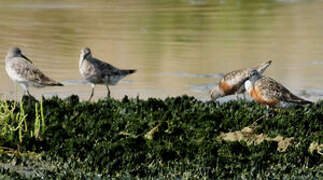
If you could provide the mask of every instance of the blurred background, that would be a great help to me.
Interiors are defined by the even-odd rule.
[[[21,48],[23,53],[28,57],[46,74],[53,79],[67,83],[65,87],[48,87],[40,89],[31,88],[30,93],[37,97],[58,95],[63,98],[75,93],[83,99],[87,99],[90,94],[90,85],[75,83],[81,79],[78,68],[80,50],[84,47],[90,47],[94,56],[117,67],[127,69],[134,68],[139,70],[135,73],[127,77],[116,86],[111,86],[111,96],[115,98],[121,98],[125,95],[142,98],[153,97],[161,98],[186,94],[205,100],[209,99],[209,91],[219,80],[220,74],[246,67],[253,66],[268,60],[273,60],[272,64],[265,73],[282,83],[294,93],[313,99],[320,99],[323,95],[323,0],[135,0],[88,0],[84,1],[64,0],[36,0],[22,1],[13,0],[0,2],[0,94],[10,98],[18,98],[24,93],[19,85],[16,90],[15,85],[6,74],[4,66],[4,59],[9,48],[16,45]],[[106,97],[106,86],[98,85],[95,90],[95,99]]]

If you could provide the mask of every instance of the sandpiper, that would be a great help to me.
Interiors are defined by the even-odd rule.
[[[247,79],[249,77],[250,73],[252,70],[256,70],[261,74],[265,71],[272,61],[267,61],[255,67],[236,70],[228,73],[222,78],[216,87],[212,89],[210,93],[211,97],[212,100],[216,100],[218,98],[223,97],[229,95],[237,94],[245,92],[244,83]]]
[[[268,107],[283,107],[290,104],[312,104],[312,102],[303,99],[291,93],[288,89],[278,82],[273,79],[269,77],[263,76],[258,72],[258,71],[254,70],[250,73],[250,78],[245,83],[245,88],[246,90],[253,99],[257,102],[264,104]]]
[[[21,50],[16,47],[12,47],[14,48],[10,48],[6,56],[5,61],[5,68],[8,75],[13,81],[21,85],[24,90],[24,94],[31,96],[28,90],[30,86],[36,87],[38,88],[46,86],[63,86],[63,84],[51,79],[44,74],[34,65],[33,65],[31,60],[22,54]]]
[[[107,96],[110,97],[110,92],[109,85],[116,85],[120,80],[126,76],[135,72],[137,71],[133,69],[125,70],[123,70],[119,69],[111,65],[96,58],[92,57],[91,49],[87,48],[83,48],[81,51],[79,65],[80,75],[81,73],[82,77],[90,83],[92,87],[91,94],[89,98],[89,102],[93,96],[94,92],[94,88],[96,84],[105,84],[107,89]]]

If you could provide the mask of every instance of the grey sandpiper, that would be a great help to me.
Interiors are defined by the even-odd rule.
[[[5,68],[8,75],[12,80],[20,85],[21,85],[24,90],[24,94],[27,95],[31,96],[28,90],[30,86],[36,87],[38,88],[48,86],[62,86],[64,85],[60,83],[54,80],[53,80],[44,74],[34,65],[30,59],[23,55],[20,49],[16,47],[12,47],[14,48],[10,48],[6,56],[5,61]]]
[[[107,90],[107,96],[110,97],[110,91],[109,86],[111,85],[115,85],[122,79],[126,76],[135,72],[137,71],[135,69],[131,69],[125,70],[119,69],[109,64],[98,59],[93,57],[90,49],[86,47],[81,50],[79,64],[79,68],[81,76],[90,83],[92,88],[89,100],[90,101],[94,94],[94,88],[96,84],[103,84],[106,86]]]

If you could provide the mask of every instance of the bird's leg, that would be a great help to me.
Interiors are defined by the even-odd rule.
[[[235,93],[237,101],[241,100],[240,99],[239,94],[237,93]]]
[[[107,97],[110,98],[111,97],[110,94],[110,90],[108,85],[106,85],[107,91]]]
[[[23,100],[25,95],[26,97],[27,95],[27,99],[29,104],[33,101],[37,99],[31,95],[28,89],[28,85],[24,84],[21,84],[22,88],[23,86],[24,92],[24,93],[21,100]]]
[[[15,84],[15,98],[17,102],[18,100],[18,90],[16,82]]]
[[[28,88],[26,91],[26,92],[28,96],[32,96],[29,92]]]
[[[24,94],[23,95],[29,96],[33,96],[29,93],[28,86],[25,84],[21,84],[21,85],[24,90]]]
[[[243,99],[246,100],[246,93],[243,93]]]
[[[91,100],[94,94],[94,90],[95,84],[91,84],[91,93],[89,98],[88,101],[92,101]]]
[[[238,100],[245,100],[246,99],[245,94],[245,88],[243,83],[239,88],[236,93],[237,95]],[[243,94],[243,98],[239,97],[238,99],[238,94]]]
[[[268,119],[270,116],[269,110],[270,110],[268,105],[266,105],[266,118]]]

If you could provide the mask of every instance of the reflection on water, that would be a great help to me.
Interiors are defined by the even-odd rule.
[[[161,0],[87,1],[54,1],[46,0],[24,1],[0,1],[0,57],[4,58],[9,47],[14,46],[20,46],[25,55],[31,58],[40,69],[54,79],[71,83],[62,88],[58,87],[52,87],[41,89],[32,88],[30,92],[38,97],[42,94],[49,96],[56,94],[63,97],[78,93],[84,100],[88,98],[90,91],[90,86],[74,80],[79,80],[78,61],[81,48],[87,46],[92,49],[94,56],[104,60],[120,68],[137,68],[138,72],[128,77],[117,85],[111,88],[112,97],[119,98],[126,94],[133,97],[138,95],[143,98],[152,96],[162,98],[185,94],[193,95],[201,99],[209,99],[208,91],[219,79],[221,74],[232,70],[255,65],[267,60],[273,60],[271,67],[264,73],[280,81],[294,92],[300,93],[304,90],[318,90],[323,89],[323,17],[323,1],[317,0],[221,0],[217,1],[199,0]],[[0,61],[0,77],[1,83],[0,92],[10,97],[15,97],[16,93],[15,86],[8,78],[4,70],[4,62]],[[104,86],[97,86],[95,90],[95,99],[106,96],[106,90]],[[18,97],[23,92],[19,86]]]

